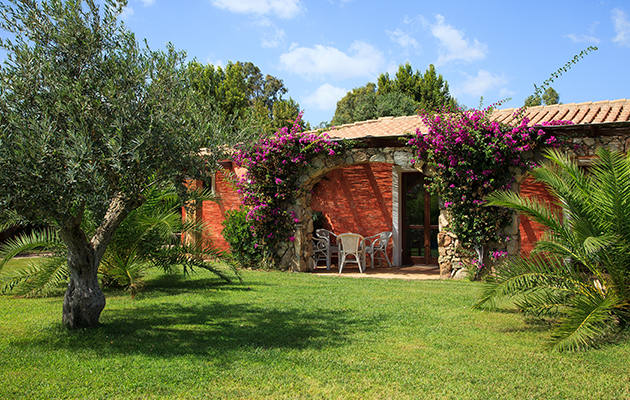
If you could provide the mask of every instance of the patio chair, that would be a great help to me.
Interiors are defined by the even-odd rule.
[[[371,258],[371,266],[373,270],[374,268],[375,260],[379,260],[379,265],[382,265],[382,260],[386,260],[390,269],[392,266],[387,254],[387,247],[392,236],[392,232],[383,232],[376,235],[365,238],[367,242],[366,247],[366,254],[369,254]]]
[[[358,264],[360,272],[364,272],[366,259],[365,254],[365,239],[362,235],[351,233],[344,233],[337,236],[337,240],[339,247],[339,273],[341,273],[346,262],[354,262]],[[354,257],[354,260],[346,258],[351,255]]]
[[[326,260],[326,265],[328,271],[331,265],[331,258],[332,254],[338,253],[338,247],[336,239],[338,237],[334,233],[325,229],[317,229],[313,238],[313,258],[315,258],[315,268],[319,260],[322,255]]]

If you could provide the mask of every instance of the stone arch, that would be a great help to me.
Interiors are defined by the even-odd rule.
[[[335,169],[367,163],[383,163],[390,164],[404,170],[422,170],[424,162],[417,162],[412,165],[411,161],[413,157],[412,149],[408,147],[383,147],[381,148],[352,148],[333,156],[325,155],[318,156],[309,163],[309,169],[298,179],[302,195],[289,207],[289,211],[293,211],[302,222],[296,225],[293,235],[295,239],[293,242],[282,243],[277,251],[280,259],[280,267],[289,269],[293,271],[305,272],[313,268],[312,264],[312,230],[313,232],[311,203],[312,197],[312,189],[324,176]]]

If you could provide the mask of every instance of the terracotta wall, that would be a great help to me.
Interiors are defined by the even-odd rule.
[[[530,253],[532,251],[534,243],[541,238],[545,228],[536,222],[531,220],[526,216],[522,214],[520,216],[520,224],[519,228],[521,237],[521,253],[525,255]],[[533,177],[530,174],[522,184],[520,192],[522,196],[543,199],[550,204],[553,204],[555,200],[553,196],[548,192],[544,184],[535,181]],[[560,207],[554,207],[556,210],[561,211]]]
[[[206,229],[204,232],[204,238],[208,238],[219,250],[229,250],[229,245],[225,240],[221,234],[223,227],[222,223],[225,219],[225,211],[237,209],[241,206],[241,200],[236,190],[230,180],[230,175],[240,175],[244,173],[244,169],[231,167],[227,169],[221,169],[215,173],[215,194],[219,196],[220,202],[204,201],[201,208],[198,212],[198,218],[202,219],[206,225]]]
[[[392,165],[384,163],[371,163],[351,166],[334,170],[327,174],[315,187],[312,197],[311,206],[314,211],[322,211],[325,218],[325,228],[330,230],[337,234],[348,232],[369,236],[385,231],[392,231]]]

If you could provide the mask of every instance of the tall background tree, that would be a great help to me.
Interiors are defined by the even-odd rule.
[[[166,51],[153,51],[139,46],[137,40],[117,19],[127,1],[106,0],[101,8],[92,0],[13,0],[0,4],[0,27],[8,33],[0,42],[7,56],[0,70],[0,211],[5,215],[16,215],[25,220],[54,226],[66,246],[69,280],[63,303],[62,321],[70,328],[96,326],[106,302],[97,278],[99,264],[115,232],[127,215],[146,201],[143,190],[166,181],[174,182],[184,192],[184,178],[200,175],[220,157],[223,144],[243,139],[215,113],[215,105],[190,90],[191,81],[184,55],[169,46]],[[227,101],[237,103],[238,93],[231,92]],[[205,147],[213,149],[201,156],[200,149]]]
[[[443,108],[456,106],[457,102],[450,94],[448,84],[442,75],[438,75],[434,66],[430,65],[423,75],[418,69],[414,72],[410,63],[400,65],[394,79],[390,78],[389,73],[379,74],[377,84],[369,82],[365,86],[354,89],[338,102],[332,124],[338,125],[387,116],[415,115],[419,110],[435,111]]]
[[[524,104],[527,107],[539,106],[543,104],[547,105],[560,104],[559,100],[560,96],[555,89],[549,86],[541,96],[537,94],[531,95],[526,98]]]
[[[199,96],[214,104],[216,111],[226,121],[237,121],[251,125],[263,134],[271,134],[281,128],[292,126],[293,121],[297,119],[300,111],[299,104],[291,98],[287,99],[282,98],[288,91],[282,80],[267,74],[263,75],[259,68],[250,62],[229,62],[225,67],[201,64],[197,62],[191,62],[187,68],[191,78],[191,88]]]

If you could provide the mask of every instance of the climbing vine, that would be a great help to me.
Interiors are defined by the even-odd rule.
[[[527,118],[520,117],[515,125],[501,124],[489,118],[496,104],[482,110],[469,110],[453,109],[440,113],[422,115],[423,122],[429,129],[425,135],[418,128],[413,138],[407,142],[413,148],[415,160],[424,160],[435,172],[430,179],[429,189],[441,196],[444,201],[444,207],[450,212],[450,221],[449,230],[457,236],[463,246],[477,249],[480,262],[483,256],[483,246],[492,240],[500,241],[499,233],[501,228],[507,225],[511,219],[511,211],[502,208],[485,206],[485,197],[496,190],[508,189],[513,182],[515,169],[526,170],[532,166],[532,152],[546,146],[557,146],[559,141],[553,136],[548,135],[538,126],[529,127]],[[542,125],[559,125],[570,124],[570,121],[554,121]],[[523,114],[517,111],[516,115]]]
[[[296,224],[301,222],[296,214],[287,210],[302,193],[297,179],[306,171],[310,160],[322,153],[331,156],[335,155],[340,145],[332,141],[325,132],[303,132],[300,124],[302,112],[290,128],[282,128],[273,135],[261,138],[258,142],[238,147],[234,159],[237,165],[246,168],[246,173],[237,183],[237,191],[242,197],[242,202],[248,209],[246,221],[255,239],[254,247],[267,257],[274,257],[274,251],[281,242],[296,240],[292,235]]]

